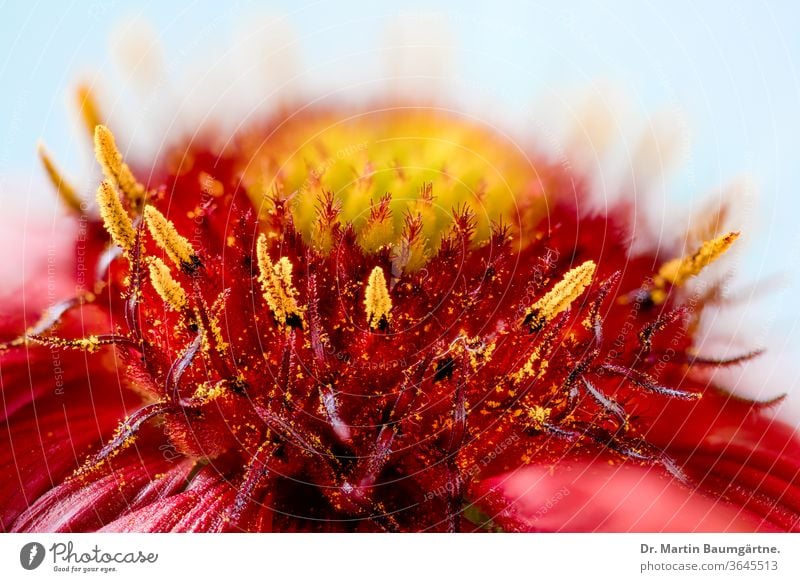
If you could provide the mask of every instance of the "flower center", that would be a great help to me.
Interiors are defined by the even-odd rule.
[[[536,202],[539,217],[545,212],[541,196],[552,184],[553,172],[542,168],[510,137],[477,120],[452,111],[418,107],[399,107],[368,110],[303,110],[245,130],[232,146],[235,171],[263,218],[272,208],[274,199],[291,198],[291,210],[295,226],[314,247],[330,250],[329,234],[319,224],[320,199],[327,191],[337,200],[340,221],[354,224],[360,245],[368,254],[399,240],[409,216],[421,216],[421,237],[429,250],[437,248],[442,234],[451,224],[453,209],[468,204],[474,210],[476,242],[488,239],[492,222],[503,219],[517,222],[522,192],[531,203]],[[196,160],[192,148],[175,154],[171,173],[189,172]],[[430,185],[436,184],[435,196]]]
[[[629,218],[622,207],[603,217],[583,217],[563,188],[578,188],[563,171],[529,159],[506,136],[449,112],[399,107],[358,114],[300,111],[244,132],[223,148],[210,138],[174,150],[154,172],[150,189],[141,184],[121,158],[111,133],[101,125],[95,131],[96,154],[106,178],[97,191],[99,211],[113,245],[100,262],[108,267],[90,300],[106,308],[113,329],[106,335],[70,340],[37,334],[28,338],[91,351],[116,343],[128,383],[146,397],[145,406],[122,422],[115,436],[78,473],[85,476],[129,446],[146,420],[161,418],[167,440],[184,455],[213,466],[241,486],[230,523],[266,489],[272,504],[291,515],[310,505],[318,515],[369,519],[382,529],[424,529],[445,522],[453,530],[472,481],[531,462],[555,462],[570,448],[678,469],[646,440],[648,410],[654,398],[699,399],[702,387],[685,380],[692,337],[683,330],[691,323],[671,292],[723,253],[735,239],[735,232],[706,243],[695,253],[652,272],[655,257],[629,258],[624,228]],[[620,334],[610,338],[603,332],[609,320]],[[424,506],[431,511],[402,513],[403,508]]]

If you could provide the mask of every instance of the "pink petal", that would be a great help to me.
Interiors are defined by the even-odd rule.
[[[644,467],[628,463],[613,465],[603,462],[565,461],[553,466],[529,466],[483,482],[474,490],[473,501],[495,522],[508,531],[623,532],[716,532],[773,530],[770,523],[730,503],[712,499],[681,484],[658,467]]]
[[[670,403],[655,421],[646,437],[681,463],[689,476],[704,490],[731,500],[766,518],[784,530],[800,529],[800,442],[793,428],[763,414],[758,406],[715,391],[708,391],[700,401],[689,403]]]
[[[0,482],[0,499],[4,500],[0,514],[0,529],[7,532],[18,515],[46,491],[61,481],[79,466],[88,450],[105,436],[109,436],[116,424],[117,411],[97,410],[88,410],[70,415],[63,408],[48,413],[44,411],[39,415],[33,415],[6,426],[0,432],[0,466],[5,477]]]
[[[95,531],[126,513],[135,507],[143,492],[156,476],[169,470],[169,465],[152,442],[147,442],[139,449],[134,445],[122,454],[126,464],[114,460],[115,466],[110,469],[108,463],[102,465],[92,474],[67,480],[46,493],[20,515],[13,527],[13,531],[54,532],[76,532]]]
[[[226,479],[207,467],[199,473],[185,491],[156,501],[124,516],[106,525],[102,530],[106,532],[205,532],[218,530],[221,525],[220,518],[233,501],[236,491]]]
[[[205,501],[205,497],[213,495],[214,487],[219,487],[219,481],[209,480],[199,486],[185,490],[188,472],[194,466],[193,462],[185,461],[162,478],[169,483],[168,489],[163,489],[157,497],[150,495],[146,487],[137,501],[142,502],[147,498],[150,502],[144,503],[134,503],[131,512],[104,526],[100,531],[109,532],[164,532],[173,530],[180,521],[196,507],[201,506]]]

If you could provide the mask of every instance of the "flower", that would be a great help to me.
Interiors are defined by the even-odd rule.
[[[710,380],[711,371],[758,355],[716,361],[694,353],[696,329],[704,308],[716,300],[719,283],[691,285],[710,264],[720,261],[739,235],[712,224],[687,255],[665,248],[631,251],[632,206],[627,199],[590,214],[583,209],[592,185],[577,173],[516,148],[494,129],[439,107],[389,103],[374,108],[304,107],[282,110],[223,144],[212,132],[174,146],[148,166],[129,168],[87,93],[96,156],[104,177],[97,189],[97,215],[88,213],[46,152],[41,153],[48,173],[79,224],[76,276],[93,273],[25,329],[31,306],[6,305],[2,347],[3,447],[2,529],[18,531],[333,531],[784,530],[800,529],[800,444],[789,427],[763,414],[773,402],[744,401]]]

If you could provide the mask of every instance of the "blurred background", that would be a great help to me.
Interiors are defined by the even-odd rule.
[[[734,194],[744,241],[736,258],[737,286],[730,292],[743,298],[727,316],[714,318],[715,333],[737,335],[728,355],[750,348],[768,347],[768,355],[735,374],[748,393],[765,397],[792,390],[800,379],[800,228],[800,62],[800,9],[795,2],[649,2],[643,1],[475,2],[238,1],[232,2],[129,2],[91,0],[87,2],[0,2],[0,215],[3,289],[9,289],[31,269],[24,258],[39,236],[51,241],[63,230],[59,211],[36,157],[36,143],[43,139],[63,170],[88,195],[96,183],[89,144],[78,123],[74,99],[75,83],[82,80],[94,88],[113,127],[122,127],[123,148],[134,158],[152,158],[167,134],[178,134],[213,118],[235,126],[286,97],[364,99],[386,90],[412,95],[432,93],[553,154],[570,147],[574,163],[596,177],[600,195],[611,198],[644,139],[652,135],[658,154],[642,205],[665,220],[657,224],[662,236],[686,227],[691,214]],[[781,411],[800,420],[800,391]]]

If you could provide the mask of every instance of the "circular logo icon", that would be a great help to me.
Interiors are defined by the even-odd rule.
[[[23,568],[27,570],[33,570],[41,565],[45,557],[45,549],[43,545],[37,542],[30,542],[23,546],[20,552],[20,562]]]

